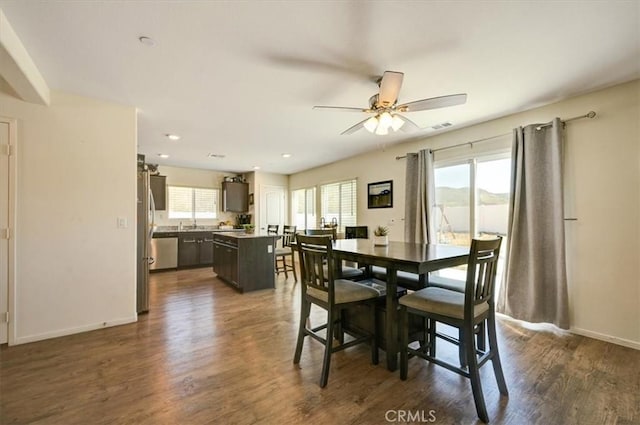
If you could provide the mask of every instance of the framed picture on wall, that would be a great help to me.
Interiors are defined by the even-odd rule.
[[[389,208],[393,207],[393,180],[377,182],[368,184],[368,208]]]

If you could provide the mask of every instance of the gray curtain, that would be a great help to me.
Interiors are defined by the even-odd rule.
[[[433,163],[433,153],[429,150],[422,150],[417,153],[408,153],[406,157],[406,177],[405,200],[405,242],[416,243],[435,243],[435,232],[433,226],[431,217],[435,200],[434,172]]]
[[[537,129],[539,124],[514,129],[511,192],[508,229],[509,233],[505,280],[499,291],[497,310],[514,318],[527,321],[552,323],[561,328],[569,329],[569,321],[565,250],[562,171],[563,124],[557,117],[550,126]]]

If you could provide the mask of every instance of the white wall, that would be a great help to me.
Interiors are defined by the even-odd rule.
[[[165,175],[167,185],[187,186],[192,187],[219,189],[221,192],[222,182],[225,176],[235,176],[236,174],[228,172],[223,172],[208,170],[166,166],[161,165],[157,168],[161,175]],[[201,219],[197,220],[197,225],[216,225],[222,221],[231,221],[234,225],[236,222],[236,213],[218,211],[218,217],[215,219]],[[181,220],[186,225],[191,223],[184,222],[186,220],[168,219],[168,211],[157,211],[155,216],[156,224],[161,226],[168,225],[177,226]],[[223,208],[220,202],[218,207]]]
[[[405,162],[394,158],[427,147],[436,148],[491,137],[509,132],[516,126],[548,121],[556,116],[567,118],[582,115],[593,109],[598,115],[595,119],[575,121],[567,124],[566,139],[565,174],[566,216],[579,218],[574,222],[567,222],[567,249],[572,331],[634,347],[640,347],[640,80],[631,82],[542,107],[442,134],[427,139],[397,145],[290,176],[290,190],[351,178],[358,178],[358,223],[372,227],[379,224],[390,225],[390,240],[403,240]],[[366,183],[389,179],[394,181],[394,208],[366,210]]]
[[[50,107],[26,103],[0,91],[1,114],[17,120],[17,174],[16,239],[14,333],[14,343],[21,343],[129,322],[136,321],[136,239],[136,112],[135,108],[52,91]],[[127,218],[128,228],[117,229],[117,217]]]

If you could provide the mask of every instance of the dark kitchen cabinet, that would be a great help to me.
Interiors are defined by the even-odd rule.
[[[247,212],[249,208],[248,200],[249,194],[249,187],[248,183],[236,182],[222,182],[222,201],[223,211],[228,212]]]
[[[213,259],[213,238],[211,232],[181,232],[178,237],[178,268],[185,268],[196,267],[211,266]]]
[[[156,175],[150,175],[150,186],[153,196],[156,210],[161,211],[166,210],[166,176]]]
[[[245,292],[263,289],[275,289],[275,243],[278,236],[268,235],[247,235],[243,233],[230,234],[230,233],[221,234],[215,233],[214,238],[213,270],[219,278],[236,288],[241,292]]]
[[[213,261],[213,238],[211,234],[207,234],[202,238],[202,242],[200,244],[199,261],[201,265],[211,265]]]
[[[213,245],[213,268],[216,274],[222,279],[233,285],[237,288],[240,288],[238,281],[238,249],[236,245],[220,239],[215,241]]]

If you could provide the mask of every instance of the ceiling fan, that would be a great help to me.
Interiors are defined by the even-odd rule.
[[[407,131],[420,129],[414,122],[398,113],[402,113],[435,109],[463,104],[467,101],[467,93],[449,95],[424,99],[398,105],[397,100],[405,73],[390,71],[385,71],[382,77],[378,79],[379,92],[370,97],[368,108],[325,106],[314,106],[313,109],[326,110],[336,110],[352,112],[362,112],[374,115],[358,123],[342,132],[341,136],[351,134],[363,128],[378,135],[387,135],[390,129],[394,131],[400,130]]]

